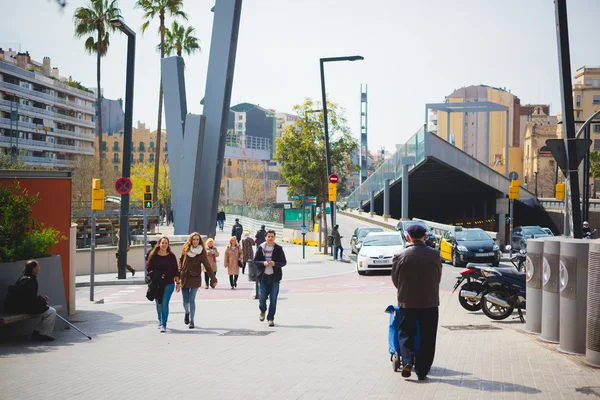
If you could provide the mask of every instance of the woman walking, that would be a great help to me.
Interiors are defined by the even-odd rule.
[[[146,267],[148,275],[154,278],[160,275],[164,285],[164,290],[162,299],[155,299],[159,323],[159,328],[162,334],[167,332],[167,325],[169,310],[169,303],[175,287],[174,281],[179,282],[179,272],[177,259],[175,255],[171,250],[168,238],[163,236],[159,239],[158,243],[151,252],[148,258]]]
[[[210,274],[211,286],[216,287],[217,281],[210,265],[209,259],[202,239],[199,233],[195,232],[189,236],[182,249],[182,253],[179,260],[179,269],[180,279],[176,287],[177,292],[182,291],[184,311],[185,311],[184,324],[189,325],[189,329],[194,329],[195,303],[195,298],[199,287],[202,287],[202,266],[204,265],[206,273]]]
[[[255,244],[255,242],[253,238],[252,239],[247,231],[244,236],[245,236],[242,242],[243,252],[243,259],[242,274],[245,274],[245,269],[247,265],[247,263],[252,261],[254,257],[253,248],[252,248]]]
[[[217,258],[219,254],[218,250],[214,244],[214,239],[210,238],[206,242],[206,248],[208,256],[208,260],[216,279],[217,267]],[[205,287],[207,290],[209,287],[209,273],[205,271],[207,267],[203,266],[202,268],[204,273],[206,286]]]
[[[235,236],[232,236],[230,239],[225,252],[224,261],[224,265],[228,271],[230,284],[232,289],[236,288],[240,269],[240,265],[242,258],[242,252],[240,247]]]

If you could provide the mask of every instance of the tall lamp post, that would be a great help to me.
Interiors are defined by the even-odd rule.
[[[324,67],[324,63],[328,62],[347,61],[351,61],[364,60],[363,56],[355,55],[357,56],[350,56],[326,58],[320,58],[320,69],[323,110],[324,128],[326,155],[326,162],[327,176],[329,177],[331,173],[330,152],[329,139],[326,94],[325,86]],[[331,230],[335,225],[335,216],[334,203],[332,200],[330,203],[331,225]]]
[[[122,177],[130,177],[131,161],[132,127],[133,97],[134,91],[135,42],[135,32],[123,22],[125,21],[120,18],[110,20],[111,25],[127,35],[128,40],[127,51],[126,82],[125,105],[124,130],[123,156],[122,167]],[[127,254],[127,250],[130,239],[129,236],[129,194],[121,195],[120,214],[120,226],[118,255],[118,279],[126,279]]]

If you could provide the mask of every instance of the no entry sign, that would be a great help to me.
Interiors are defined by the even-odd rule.
[[[130,179],[126,177],[122,177],[117,180],[115,184],[115,188],[118,193],[122,195],[126,195],[129,194],[132,188],[132,183]]]
[[[331,174],[329,177],[329,182],[332,183],[337,184],[339,179],[337,175],[335,174]]]

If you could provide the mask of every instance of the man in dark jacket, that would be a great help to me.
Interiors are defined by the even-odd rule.
[[[257,268],[257,280],[259,283],[259,299],[260,321],[264,321],[267,309],[266,300],[270,296],[270,302],[268,310],[267,319],[269,326],[274,326],[274,318],[276,311],[280,282],[282,278],[282,269],[287,263],[284,251],[282,247],[275,243],[275,231],[269,230],[266,234],[266,240],[262,245],[258,246],[253,260]]]
[[[261,230],[258,230],[255,236],[255,242],[257,246],[259,246],[263,243],[265,242],[266,234],[267,233],[266,230],[265,225],[262,225],[260,229]]]
[[[38,285],[37,276],[40,270],[40,264],[35,260],[28,260],[23,275],[9,290],[9,298],[5,306],[7,313],[11,313],[15,314],[19,313],[36,314],[41,318],[36,330],[33,331],[32,339],[36,339],[46,341],[52,341],[56,340],[52,336],[56,318],[56,310],[52,307],[48,306],[48,297],[38,295]]]
[[[225,211],[222,209],[217,213],[217,221],[220,231],[223,231],[224,227],[224,223],[226,219]]]
[[[238,244],[241,240],[241,239],[243,232],[243,227],[240,223],[238,218],[236,218],[235,221],[235,223],[232,228],[232,232],[231,235],[236,237],[238,242]]]
[[[406,229],[408,243],[405,249],[395,254],[393,259],[392,274],[392,280],[398,291],[399,319],[399,350],[403,365],[402,376],[406,378],[410,377],[413,364],[419,380],[424,380],[429,372],[434,358],[437,332],[439,299],[439,284],[441,279],[442,267],[440,255],[438,251],[426,245],[425,241],[427,233],[424,227],[415,224]],[[418,335],[420,348],[415,350],[415,340]]]

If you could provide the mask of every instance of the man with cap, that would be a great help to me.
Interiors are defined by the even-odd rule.
[[[408,243],[404,249],[394,255],[392,270],[392,279],[397,291],[398,304],[400,308],[398,316],[399,324],[399,353],[403,364],[402,374],[403,378],[409,378],[414,365],[418,380],[424,380],[429,372],[434,358],[437,332],[439,299],[439,287],[442,271],[442,264],[439,252],[426,244],[426,229],[422,226],[415,224],[406,229]],[[418,336],[419,348],[414,348]]]
[[[242,241],[241,240],[243,232],[243,227],[240,223],[238,218],[235,219],[235,224],[233,225],[231,235],[236,237],[238,242],[238,243]]]

